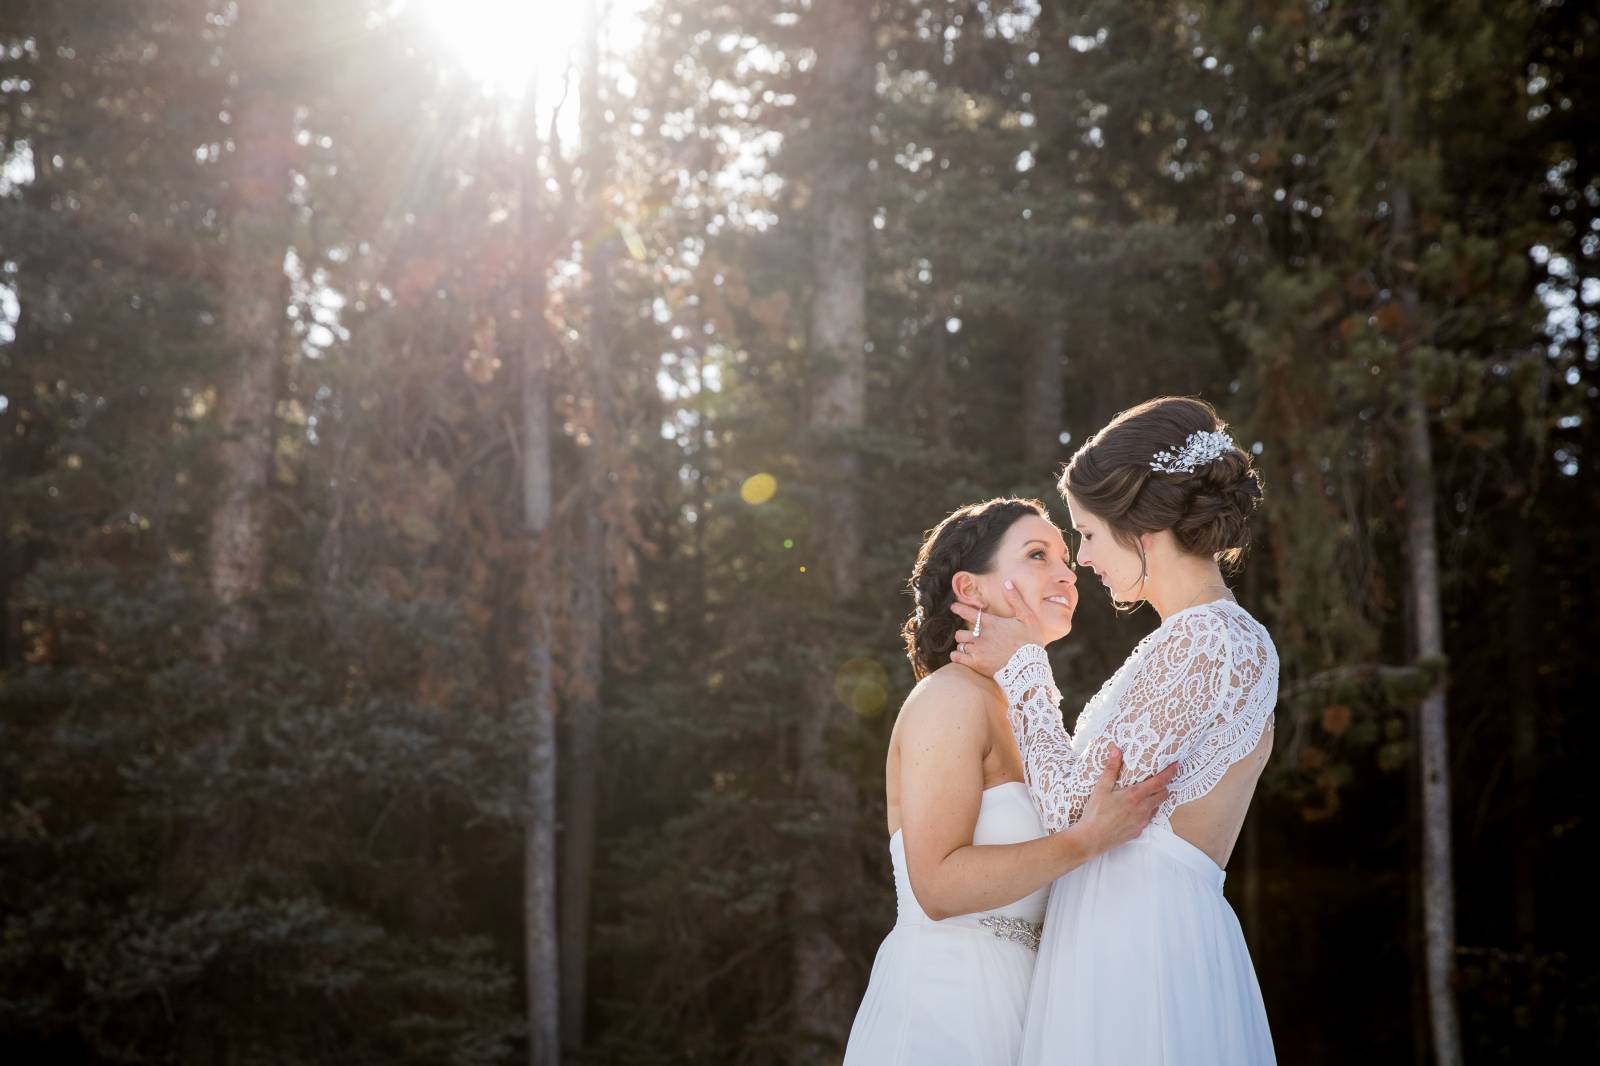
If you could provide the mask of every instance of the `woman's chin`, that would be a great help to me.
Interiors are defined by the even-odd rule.
[[[1135,583],[1134,585],[1119,592],[1112,589],[1110,585],[1105,586],[1115,602],[1126,604],[1136,604],[1145,600],[1143,583]]]

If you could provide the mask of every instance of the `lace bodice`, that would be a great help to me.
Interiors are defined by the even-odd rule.
[[[1043,647],[1025,644],[996,676],[1008,700],[1008,716],[1019,746],[1031,795],[1046,827],[1054,832],[1076,823],[1115,743],[1125,756],[1120,782],[1126,785],[1180,762],[1169,798],[1156,813],[1153,824],[1166,825],[1174,808],[1206,795],[1223,777],[1230,766],[1253,751],[1271,720],[1277,699],[1279,663],[1270,635],[1248,612],[1231,601],[1217,601],[1176,612],[1139,643],[1120,668],[1084,706],[1073,735],[1068,735],[1059,712],[1060,697]]]

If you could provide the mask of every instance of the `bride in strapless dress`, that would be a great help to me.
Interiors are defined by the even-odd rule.
[[[1113,787],[1121,762],[1113,755],[1072,828],[1048,834],[1032,806],[1001,690],[992,679],[948,662],[958,621],[949,613],[952,602],[1008,613],[1001,585],[1010,582],[1035,614],[1045,644],[1068,634],[1077,594],[1066,543],[1037,500],[999,499],[958,509],[927,536],[910,581],[918,610],[903,628],[908,654],[919,682],[902,707],[892,735],[886,766],[889,844],[897,898],[897,922],[880,949],[846,1049],[845,1066],[1014,1066],[1022,1045],[1024,1015],[1051,881],[1138,834],[1165,797],[1173,769],[1123,789]]]

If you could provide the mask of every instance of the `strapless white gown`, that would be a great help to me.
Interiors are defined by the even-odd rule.
[[[844,1061],[845,1066],[1015,1066],[1022,1044],[1026,1008],[1049,886],[995,911],[974,913],[934,922],[923,912],[911,889],[900,832],[889,840],[897,898],[897,921],[876,956],[868,988],[853,1025]],[[1024,783],[1010,782],[984,790],[973,842],[980,845],[1020,843],[1046,835]]]

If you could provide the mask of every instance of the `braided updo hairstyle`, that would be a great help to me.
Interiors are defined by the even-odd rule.
[[[901,630],[915,677],[919,680],[948,662],[957,631],[966,624],[950,609],[956,601],[952,578],[959,572],[985,573],[992,567],[1003,536],[1017,520],[1031,514],[1050,520],[1046,507],[1036,499],[998,498],[982,503],[965,505],[953,512],[928,533],[919,550],[909,584],[916,606]]]
[[[1181,450],[1192,433],[1226,431],[1211,404],[1193,398],[1160,396],[1121,413],[1077,450],[1061,477],[1058,488],[1106,523],[1120,544],[1135,550],[1140,534],[1170,529],[1183,552],[1212,557],[1225,565],[1236,565],[1249,542],[1247,519],[1262,497],[1262,484],[1248,453],[1234,446],[1188,473],[1167,473],[1152,469],[1151,462],[1158,452]]]

